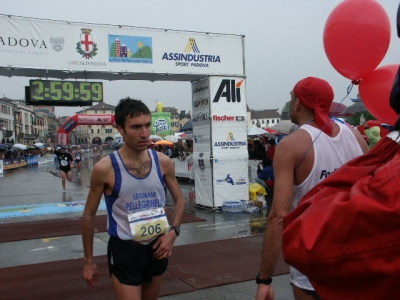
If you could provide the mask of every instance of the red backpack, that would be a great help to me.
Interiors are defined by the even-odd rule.
[[[285,261],[296,268],[308,277],[316,291],[323,300],[333,300],[400,299],[400,156],[399,131],[394,131],[384,138],[368,153],[352,160],[340,168],[305,195],[298,206],[284,219],[283,244],[283,252]]]

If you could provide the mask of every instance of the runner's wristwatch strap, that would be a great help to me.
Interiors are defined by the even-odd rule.
[[[180,228],[177,226],[172,226],[174,225],[170,226],[170,230],[168,231],[174,230],[177,236],[177,238],[180,234]]]
[[[272,277],[271,277],[267,279],[261,279],[260,277],[260,273],[258,273],[256,277],[256,283],[259,284],[270,285],[272,282]]]

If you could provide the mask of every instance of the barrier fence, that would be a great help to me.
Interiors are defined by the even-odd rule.
[[[55,157],[54,155],[47,155],[42,157],[38,155],[26,157],[21,157],[10,159],[0,159],[0,174],[3,174],[4,171],[15,169],[22,167],[35,165],[39,165],[51,162],[53,162]]]

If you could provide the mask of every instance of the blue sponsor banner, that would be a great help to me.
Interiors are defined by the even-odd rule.
[[[39,215],[54,214],[67,213],[82,212],[85,206],[86,200],[79,200],[79,201],[39,204],[24,205],[1,207],[0,210],[0,218],[6,218],[21,217]],[[99,210],[106,210],[105,200],[100,200]]]
[[[38,164],[39,158],[39,156],[28,156],[30,157],[26,157],[27,165],[33,165]]]

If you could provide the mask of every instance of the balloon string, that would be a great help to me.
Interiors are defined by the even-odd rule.
[[[297,169],[301,164],[304,160],[307,154],[315,142],[319,137],[327,125],[330,120],[331,119],[329,119],[322,128],[318,134],[312,142],[312,143],[306,151],[303,156],[299,163],[295,168],[294,170],[296,171]],[[340,104],[348,97],[354,85],[358,85],[359,81],[352,81],[352,82],[347,88],[347,92],[346,96],[338,103]],[[338,104],[335,110],[330,117],[334,116],[339,107],[339,105]]]
[[[347,88],[347,93],[345,97],[339,102],[339,104],[343,104],[341,103],[348,97],[352,90],[354,86],[354,85],[358,85],[359,81],[352,81],[352,82]],[[339,107],[339,106],[338,104],[335,110],[330,117],[334,116]],[[326,123],[324,127],[327,125]]]

